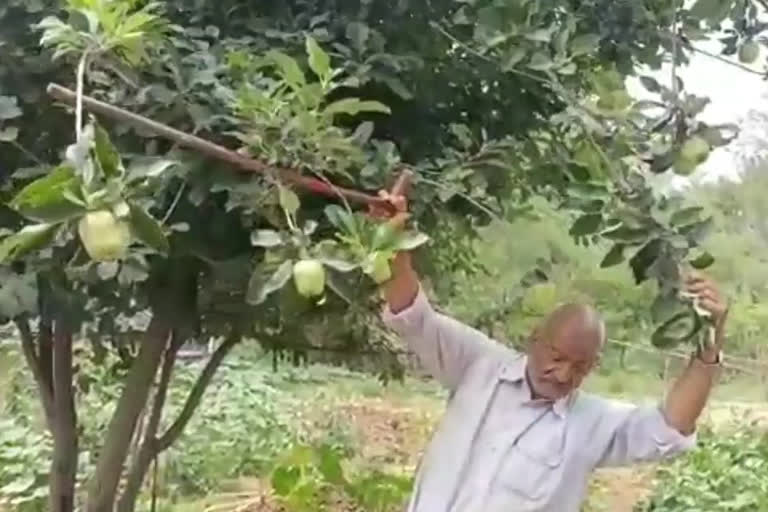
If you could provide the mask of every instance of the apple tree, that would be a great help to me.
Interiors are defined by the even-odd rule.
[[[735,134],[732,126],[714,126],[699,120],[708,100],[689,92],[677,74],[701,40],[717,33],[725,55],[752,62],[764,25],[761,2],[698,0],[691,5],[623,0],[481,1],[382,0],[258,3],[242,1],[10,0],[0,8],[0,27],[9,35],[0,58],[0,163],[3,167],[0,313],[19,328],[22,351],[37,383],[44,418],[55,442],[50,481],[50,511],[70,511],[81,502],[87,512],[133,511],[151,461],[181,435],[223,358],[244,338],[278,354],[328,350],[342,358],[364,347],[380,353],[382,370],[398,371],[389,335],[378,325],[376,285],[388,277],[390,258],[399,250],[429,251],[418,263],[438,294],[459,293],[449,275],[483,271],[471,240],[479,226],[529,213],[529,199],[544,195],[575,215],[571,235],[582,243],[607,244],[603,267],[628,262],[638,282],[655,278],[660,294],[651,306],[660,328],[653,341],[660,348],[695,338],[703,324],[693,305],[679,297],[680,264],[707,267],[713,259],[698,247],[710,224],[699,209],[652,187],[653,175],[689,173]],[[117,353],[123,390],[100,444],[82,450],[77,411],[79,356],[103,361],[107,352]],[[371,220],[348,199],[347,189],[374,191],[391,186],[400,168],[411,170],[414,231],[400,234]],[[177,418],[163,417],[165,398],[180,346],[192,339],[219,342]],[[88,113],[86,95],[173,128],[183,136],[170,140],[149,125]],[[237,157],[209,158],[187,142],[197,134],[219,148],[235,148]],[[50,81],[76,89],[71,112],[45,94]],[[626,78],[638,79],[653,99],[635,100],[627,91]],[[546,269],[533,269],[523,287],[535,287],[547,279]],[[650,73],[667,63],[669,81]],[[129,455],[131,441],[141,432],[138,452]],[[259,172],[246,173],[231,164],[236,160]]]

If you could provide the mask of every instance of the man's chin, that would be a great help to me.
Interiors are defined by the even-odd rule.
[[[555,401],[568,395],[571,389],[566,389],[554,386],[547,383],[541,383],[536,391],[536,395],[541,399]]]

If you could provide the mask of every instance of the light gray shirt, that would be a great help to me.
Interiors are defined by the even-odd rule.
[[[399,314],[384,310],[385,322],[403,338],[428,372],[450,391],[450,397],[446,412],[421,460],[407,512],[578,512],[584,499],[590,474],[594,468],[657,460],[681,453],[695,445],[695,434],[685,437],[667,424],[658,406],[639,407],[608,400],[579,391],[554,403],[533,402],[525,377],[526,359],[524,355],[491,340],[479,331],[435,311],[421,290],[414,303]]]

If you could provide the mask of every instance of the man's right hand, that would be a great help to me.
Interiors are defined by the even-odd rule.
[[[384,294],[390,309],[393,313],[397,313],[409,307],[415,299],[419,290],[419,282],[418,277],[412,266],[410,252],[398,252],[391,265],[392,269],[392,277],[383,286]],[[390,208],[375,205],[370,207],[369,212],[372,216],[384,220],[397,229],[403,229],[410,215],[407,209],[407,198],[400,194],[391,194],[387,191],[380,191],[378,195],[389,204]]]
[[[373,217],[381,219],[387,219],[387,222],[400,229],[404,227],[410,215],[407,208],[407,198],[401,194],[392,194],[386,190],[382,190],[377,194],[385,203],[389,205],[389,208],[377,203],[372,204],[369,208],[369,214]]]

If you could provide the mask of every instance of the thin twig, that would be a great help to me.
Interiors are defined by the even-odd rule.
[[[504,222],[504,219],[502,218],[495,212],[470,196],[464,193],[458,191],[454,191],[455,194],[473,205],[488,215],[493,219],[499,221]],[[439,188],[446,189],[447,185],[430,179],[419,176],[417,177],[417,181],[423,182]]]
[[[678,35],[662,31],[658,31],[659,35],[668,39],[675,45],[675,41],[681,43],[689,50],[719,61],[725,64],[749,73],[763,77],[765,76],[765,73],[754,69],[738,62],[736,62],[721,55],[701,48],[693,45],[691,42]]]
[[[169,208],[163,218],[161,224],[165,224],[171,216],[175,210],[182,196],[182,194],[186,187],[186,182],[182,182]]]
[[[36,164],[42,166],[46,165],[44,161],[36,156],[29,150],[16,140],[12,140],[14,141],[10,141],[11,144],[28,158]]]

